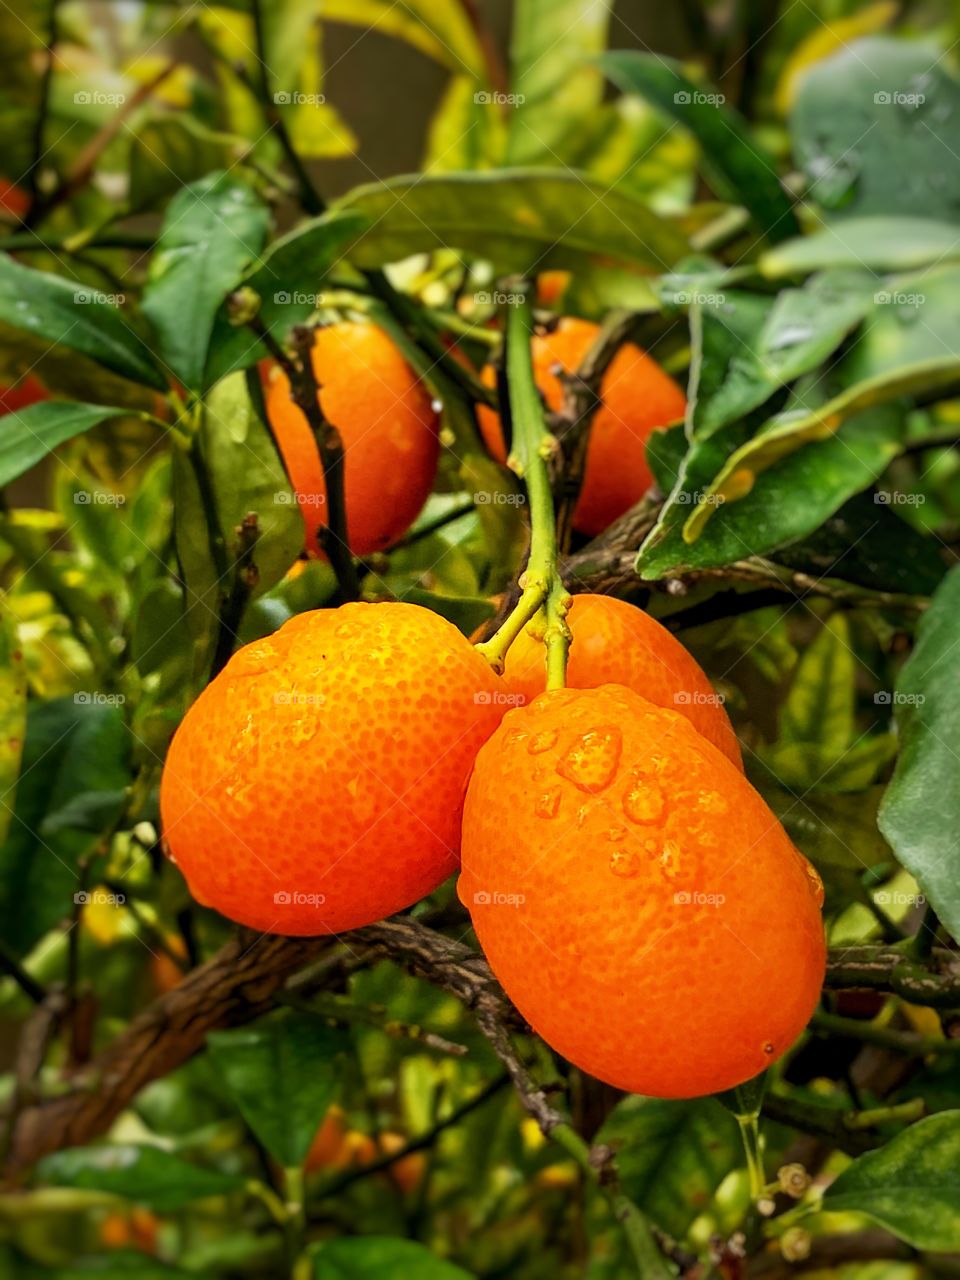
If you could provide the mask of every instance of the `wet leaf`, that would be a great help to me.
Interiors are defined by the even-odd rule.
[[[45,1157],[37,1164],[36,1175],[40,1183],[104,1191],[147,1205],[161,1212],[172,1212],[198,1199],[229,1194],[244,1188],[247,1179],[240,1175],[226,1174],[192,1164],[165,1150],[147,1145],[111,1144],[98,1146],[68,1148]]]

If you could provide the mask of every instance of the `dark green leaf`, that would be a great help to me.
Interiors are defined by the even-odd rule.
[[[575,172],[543,169],[401,177],[355,189],[341,200],[338,207],[357,211],[368,218],[370,229],[358,238],[352,257],[361,267],[379,266],[418,253],[449,247],[492,260],[500,268],[520,270],[570,268],[618,262],[662,270],[688,251],[683,235],[637,199],[610,190]]]
[[[833,353],[870,310],[875,287],[872,277],[862,272],[838,271],[816,276],[802,288],[782,290],[775,298],[735,292],[719,293],[711,304],[701,306],[695,318],[703,328],[692,421],[695,435],[702,436],[740,418],[768,400],[776,390],[815,368]]]
[[[269,218],[267,209],[248,187],[220,171],[187,186],[170,202],[150,269],[150,279],[144,293],[143,309],[154,325],[166,363],[189,389],[201,388],[214,319],[227,293],[236,285],[248,264],[258,258],[266,236]]]
[[[299,1167],[304,1161],[317,1130],[335,1093],[338,1070],[337,1055],[346,1046],[342,1034],[326,1025],[321,1019],[291,1012],[268,1017],[249,1027],[209,1034],[209,1053],[246,1121],[266,1149],[285,1167]]]
[[[955,221],[960,197],[960,170],[951,160],[956,118],[960,112],[960,86],[948,71],[941,47],[931,42],[873,36],[845,43],[839,51],[810,68],[802,79],[790,121],[796,161],[811,183],[811,196],[835,218],[872,214],[903,215]]]
[[[751,435],[749,425],[732,425],[689,447],[676,485],[638,556],[637,571],[647,578],[658,578],[692,568],[723,566],[752,555],[762,555],[803,538],[817,528],[851,496],[871,484],[901,450],[903,437],[902,416],[892,408],[864,411],[843,425],[834,437],[809,446],[787,457],[758,476],[750,492],[738,502],[723,502],[710,509],[716,512],[696,541],[688,544],[682,532],[692,510],[714,501],[709,491],[712,478],[725,461]],[[665,447],[658,433],[647,448],[650,458]]]
[[[261,298],[257,320],[282,343],[292,327],[306,320],[321,304],[318,290],[327,272],[336,262],[345,245],[359,234],[365,223],[361,215],[345,212],[334,212],[301,224],[295,230],[275,241],[265,252],[257,265],[241,282]],[[217,314],[211,338],[205,381],[209,386],[231,372],[248,367],[268,354],[267,349],[248,328],[231,325],[225,303]]]
[[[79,352],[127,379],[159,389],[166,389],[167,380],[149,345],[121,310],[103,293],[59,276],[22,266],[5,254],[0,254],[0,322],[57,346]]]
[[[954,568],[943,580],[919,626],[915,648],[902,669],[896,686],[894,712],[901,744],[896,769],[880,810],[879,827],[904,866],[912,873],[953,937],[960,937],[960,856],[956,836],[960,815],[958,809],[957,760],[960,755],[960,648],[957,644],[957,620],[960,615],[960,568]]]
[[[131,415],[129,410],[96,405],[51,400],[34,404],[0,418],[0,488],[17,478],[38,462],[52,450],[69,439],[85,432],[107,419]]]
[[[630,1096],[619,1103],[598,1132],[594,1141],[613,1146],[624,1192],[663,1229],[680,1239],[700,1210],[706,1207],[722,1179],[741,1162],[741,1139],[735,1118],[712,1098],[677,1101]]]
[[[471,1280],[470,1274],[458,1266],[437,1257],[421,1244],[399,1238],[369,1236],[362,1238],[341,1238],[322,1246],[314,1256],[314,1280],[413,1280]]]
[[[599,60],[604,71],[621,90],[642,96],[692,132],[701,146],[704,168],[719,194],[746,206],[761,229],[772,241],[798,234],[799,228],[791,203],[779,181],[775,162],[751,134],[746,121],[733,109],[724,105],[723,97],[689,81],[674,61],[652,54],[619,50],[608,52]]]
[[[854,696],[855,658],[851,647],[849,623],[844,613],[836,613],[825,622],[811,644],[803,652],[781,712],[780,737],[781,742],[817,744],[823,750],[825,761],[836,759],[849,745],[854,733]]]
[[[827,1188],[822,1208],[834,1212],[861,1212],[918,1249],[955,1252],[960,1246],[960,1111],[954,1110],[933,1115],[906,1128],[882,1148],[859,1157]]]
[[[170,1212],[203,1197],[224,1195],[241,1189],[247,1184],[244,1177],[201,1168],[157,1147],[131,1144],[112,1144],[66,1149],[45,1157],[37,1164],[36,1175],[41,1183],[109,1192],[146,1205],[161,1212]]]
[[[122,810],[129,780],[129,735],[115,697],[88,691],[71,698],[29,703],[25,748],[9,836],[0,850],[0,920],[4,939],[20,955],[72,911],[74,895],[80,888],[76,867],[78,859],[90,853]],[[1,800],[0,808],[10,808]]]

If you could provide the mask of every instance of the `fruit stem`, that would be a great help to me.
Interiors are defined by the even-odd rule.
[[[764,1196],[766,1185],[761,1149],[758,1112],[752,1112],[747,1114],[737,1114],[736,1118],[741,1132],[749,1179],[751,1201],[756,1202]]]
[[[543,609],[548,689],[564,687],[570,632],[565,619],[570,600],[558,571],[558,541],[548,462],[558,448],[556,439],[546,427],[542,402],[536,385],[532,359],[533,313],[528,281],[511,282],[511,296],[517,300],[508,307],[506,326],[506,369],[512,438],[511,466],[525,482],[530,512],[530,550],[526,569],[520,578],[521,598],[496,634],[478,647],[498,672],[502,672],[505,653],[526,625]]]

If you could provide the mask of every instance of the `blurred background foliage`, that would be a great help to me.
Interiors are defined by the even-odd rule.
[[[0,784],[0,1092],[9,1116],[72,1087],[110,1089],[89,1067],[99,1049],[229,940],[228,924],[195,904],[158,845],[156,783],[170,733],[207,678],[225,623],[224,587],[240,570],[235,530],[248,510],[260,515],[259,580],[236,623],[244,642],[336,597],[328,565],[299,560],[303,529],[264,417],[255,366],[267,350],[231,313],[227,297],[243,284],[261,296],[260,322],[281,343],[295,322],[365,314],[390,330],[444,405],[443,452],[436,491],[403,544],[364,566],[364,593],[426,603],[470,633],[492,615],[522,562],[525,534],[518,504],[471,499],[517,488],[480,446],[471,405],[436,346],[449,335],[478,366],[498,345],[496,284],[507,272],[536,270],[543,315],[636,312],[639,340],[689,388],[689,419],[650,444],[657,489],[615,585],[678,631],[726,696],[755,782],[825,879],[830,943],[923,964],[936,937],[942,967],[960,930],[957,761],[960,754],[957,540],[960,535],[960,149],[956,6],[903,0],[651,5],[583,0],[261,0],[212,5],[25,0],[0,14],[0,374],[5,415],[0,423]],[[142,1090],[101,1141],[48,1154],[0,1198],[0,1277],[298,1276],[616,1280],[639,1272],[606,1196],[524,1113],[487,1042],[460,1002],[388,961],[343,969],[331,990],[283,993],[265,1018],[211,1034],[204,1050]],[[721,1101],[620,1098],[525,1039],[538,1079],[566,1099],[577,1132],[616,1151],[623,1191],[654,1224],[670,1273],[696,1277],[834,1275],[859,1280],[919,1280],[960,1270],[960,1021],[946,998],[882,988],[827,995],[807,1037],[770,1073],[763,1119],[769,1214],[752,1204],[737,1122]],[[460,939],[467,926],[449,885],[413,914]],[[604,560],[604,540],[571,548],[584,583]],[[793,1196],[775,1170],[799,1162],[815,1176]]]

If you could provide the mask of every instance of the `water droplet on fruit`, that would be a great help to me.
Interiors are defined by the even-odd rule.
[[[656,821],[662,814],[665,806],[665,798],[659,785],[655,780],[635,777],[634,782],[623,796],[623,808],[627,818],[636,823],[648,823]]]
[[[636,853],[620,849],[611,854],[609,867],[612,873],[620,879],[632,879],[638,875],[640,868],[640,862]]]
[[[561,794],[559,790],[543,793],[538,799],[535,806],[535,812],[538,817],[549,819],[555,817],[558,811],[561,799]]]
[[[762,1052],[766,1055],[771,1055],[774,1053],[775,1049],[773,1042],[767,1041],[762,1046]]]
[[[596,793],[605,789],[616,773],[622,749],[622,736],[620,730],[614,726],[592,729],[580,735],[557,765],[557,772],[584,792]]]
[[[556,731],[552,730],[548,730],[534,734],[530,739],[527,749],[530,754],[539,754],[548,750],[554,746],[558,736]]]
[[[505,739],[505,746],[511,746],[518,745],[526,740],[529,736],[526,731],[520,730],[512,730],[507,735]]]
[[[606,839],[614,841],[624,840],[628,833],[627,828],[617,825],[608,829],[606,833]]]
[[[681,850],[675,842],[667,840],[662,847],[659,860],[661,866],[668,879],[676,879],[680,873]]]
[[[701,791],[698,796],[698,807],[708,813],[721,815],[727,812],[727,802],[721,794],[715,791]]]

